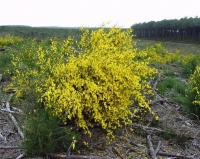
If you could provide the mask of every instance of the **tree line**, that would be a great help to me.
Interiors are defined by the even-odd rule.
[[[176,19],[169,20],[165,20],[154,22],[156,21],[152,21],[145,23],[139,23],[134,25],[133,24],[131,28],[134,30],[134,34],[139,38],[153,39],[158,40],[172,40],[185,41],[189,41],[200,42],[200,18],[198,17],[194,17],[196,18],[183,18],[178,20]]]

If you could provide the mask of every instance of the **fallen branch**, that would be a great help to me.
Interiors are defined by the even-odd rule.
[[[161,140],[160,142],[159,140],[157,147],[155,151],[155,154],[158,154],[161,148],[162,144]]]
[[[70,155],[56,154],[48,154],[47,157],[47,159],[112,159],[114,158],[106,157],[93,156],[79,155]]]
[[[166,131],[158,128],[146,126],[138,124],[132,124],[132,127],[137,127],[138,129],[138,127],[145,131],[145,132],[149,130],[151,131],[164,132]]]
[[[0,149],[23,149],[21,147],[17,146],[0,146]]]
[[[157,86],[160,81],[160,79],[161,77],[159,73],[158,77],[153,85],[153,90],[155,94],[156,92]]]
[[[157,156],[169,157],[173,157],[174,159],[174,157],[178,159],[193,159],[193,157],[189,156],[182,155],[176,154],[171,154],[163,152],[160,152],[161,146],[161,142],[160,140],[157,146],[156,150],[154,150],[152,142],[151,135],[147,133],[147,147],[148,155],[149,159],[157,159]]]
[[[148,158],[151,159],[156,159],[156,154],[154,149],[153,146],[151,139],[151,135],[148,134],[147,137],[147,146]]]
[[[24,135],[22,131],[21,130],[21,129],[18,124],[17,121],[14,116],[10,113],[9,112],[9,116],[13,122],[15,126],[16,127],[19,134],[22,139],[24,139]],[[8,111],[12,111],[10,110],[10,106],[9,102],[6,102],[6,108]]]
[[[147,131],[147,137],[146,138],[147,142],[147,146],[148,158],[151,159],[157,159],[158,152],[160,151],[161,145],[161,141],[159,141],[157,147],[155,151],[154,149],[152,141],[151,134],[151,133]]]
[[[175,154],[171,154],[163,152],[158,152],[159,157],[160,156],[167,157],[175,157],[179,159],[193,159],[193,157],[182,155]]]

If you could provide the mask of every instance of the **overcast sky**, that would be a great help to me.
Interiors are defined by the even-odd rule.
[[[116,25],[122,27],[130,27],[132,24],[140,22],[152,21],[152,20],[156,21],[164,19],[170,19],[186,17],[191,17],[200,16],[200,0],[0,0],[0,25],[18,25],[41,26],[50,26],[73,27],[82,27],[86,26],[93,27],[97,27],[102,25],[111,26]]]

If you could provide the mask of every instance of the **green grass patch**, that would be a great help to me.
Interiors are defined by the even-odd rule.
[[[10,66],[11,62],[11,55],[7,52],[0,52],[0,73],[1,75],[4,71],[5,72],[6,69]]]
[[[148,40],[141,39],[137,39],[136,42],[136,47],[140,49],[143,49],[147,47],[150,47],[158,43],[158,42],[162,44],[166,49],[169,52],[180,52],[182,54],[188,54],[193,53],[198,55],[199,53],[200,55],[200,44],[192,43],[184,43],[178,42],[164,41]]]
[[[178,79],[174,77],[168,77],[166,78],[162,81],[159,83],[158,88],[158,92],[163,95],[166,94],[164,93],[170,90],[172,90],[176,93],[185,95],[183,94],[185,94],[185,90],[186,86],[185,82],[181,81]]]
[[[161,95],[165,95],[168,92],[172,100],[176,102],[177,103],[182,106],[182,109],[186,112],[190,114],[195,114],[199,116],[200,108],[200,106],[194,104],[194,103],[191,102],[194,101],[194,94],[191,93],[188,89],[188,85],[187,83],[180,80],[174,77],[168,77],[159,83],[158,87],[158,91]]]
[[[0,36],[0,47],[8,46],[16,44],[22,42],[22,38],[15,36],[7,34],[7,35]]]
[[[165,132],[162,133],[162,137],[170,142],[173,142],[179,145],[184,147],[185,143],[190,139],[192,139],[188,136],[184,135],[180,135],[175,132],[173,131],[175,130],[170,129],[166,129]]]

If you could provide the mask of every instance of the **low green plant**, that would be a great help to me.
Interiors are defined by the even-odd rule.
[[[62,152],[66,152],[70,145],[76,144],[75,143],[80,137],[78,134],[69,127],[65,126],[63,126],[59,120],[54,117],[49,117],[47,113],[43,110],[40,110],[28,115],[25,120],[24,130],[25,138],[24,143],[23,141],[22,146],[24,149],[26,154],[30,156],[41,155],[46,155],[47,153]]]
[[[186,95],[178,94],[175,96],[174,95],[174,99],[177,103],[181,104],[182,107],[184,111],[190,113],[188,112],[192,112],[191,108],[192,104],[192,100],[188,94],[186,92]]]
[[[11,64],[12,57],[10,53],[7,52],[3,53],[0,52],[0,73],[4,73]]]
[[[163,95],[167,92],[170,92],[171,94],[171,98],[176,102],[182,106],[183,110],[187,112],[191,112],[192,101],[191,94],[189,94],[187,90],[188,86],[186,82],[181,81],[178,79],[174,77],[168,77],[160,83],[158,87],[158,89],[159,93]]]

